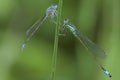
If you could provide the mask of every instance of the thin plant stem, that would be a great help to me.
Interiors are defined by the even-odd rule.
[[[58,51],[58,47],[59,33],[59,29],[61,17],[62,7],[62,0],[59,0],[58,7],[58,11],[57,22],[56,26],[55,33],[54,45],[54,49],[52,59],[52,69],[51,73],[50,80],[55,80],[55,74],[56,70],[57,56],[57,51],[58,53],[57,49]]]

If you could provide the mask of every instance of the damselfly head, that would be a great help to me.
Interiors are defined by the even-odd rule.
[[[57,7],[59,7],[55,4],[51,5],[51,6],[47,8],[46,13],[46,17],[49,17],[50,15],[51,19],[54,19],[55,16],[57,16]]]
[[[58,6],[55,4],[54,4],[50,6],[51,8],[56,9],[57,9]]]
[[[64,24],[68,24],[69,23],[69,19],[67,18],[64,19]]]

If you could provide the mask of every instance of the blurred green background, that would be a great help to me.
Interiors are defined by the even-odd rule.
[[[50,20],[46,20],[42,25],[40,28],[28,43],[27,46],[23,52],[21,52],[21,46],[25,39],[25,33],[28,28],[38,19],[44,15],[46,8],[52,4],[58,3],[58,1],[56,0],[0,0],[0,80],[48,80],[50,76],[52,59],[54,41],[55,25]],[[118,0],[63,0],[62,19],[67,18],[69,18],[72,23],[77,26],[78,29],[87,36],[94,42],[106,51],[107,55],[107,57],[102,63],[102,64],[107,70],[111,72],[112,76],[112,80],[119,80],[120,68],[120,32],[120,1]],[[91,55],[84,47],[72,34],[68,29],[65,34],[67,35],[65,37],[61,35],[59,39],[58,58],[57,63],[56,80],[109,80],[109,79],[100,69]]]

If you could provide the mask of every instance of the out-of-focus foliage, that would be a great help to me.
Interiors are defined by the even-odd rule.
[[[50,20],[46,20],[42,25],[40,28],[28,43],[26,49],[23,51],[20,50],[22,44],[25,39],[25,33],[28,28],[38,19],[44,15],[46,8],[52,4],[55,4],[59,1],[55,0],[0,0],[0,80],[45,80],[49,79],[51,70],[52,57],[54,41],[55,25]],[[94,42],[106,51],[107,55],[107,59],[103,60],[102,64],[107,70],[111,72],[113,80],[120,80],[119,76],[120,72],[119,70],[120,64],[119,65],[120,57],[119,59],[120,53],[120,41],[119,43],[120,37],[120,1],[118,0],[63,0],[62,20],[65,18],[69,18],[72,23],[83,33],[87,36]],[[69,30],[65,31],[66,36],[60,36],[59,40],[58,57],[57,63],[56,80],[106,80],[106,78],[105,74],[101,71],[96,62],[91,55],[84,47],[72,34]]]

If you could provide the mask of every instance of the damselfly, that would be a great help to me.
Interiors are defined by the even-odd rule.
[[[27,43],[34,34],[45,20],[49,17],[51,18],[54,23],[54,21],[53,20],[56,15],[57,17],[57,7],[59,6],[55,5],[51,5],[51,6],[47,8],[45,15],[37,21],[28,29],[26,33],[26,37],[27,37],[25,41],[22,45],[22,49],[24,49],[25,48]]]
[[[84,35],[72,24],[70,23],[68,19],[65,19],[64,21],[63,28],[68,28],[73,34],[76,38],[80,40],[83,45],[90,51],[91,51],[92,55],[93,54],[95,58],[100,57],[101,58],[105,58],[106,56],[105,52],[103,52],[105,51],[100,48],[94,43]],[[111,77],[110,73],[104,68],[99,64],[98,64],[104,73],[109,77]]]

